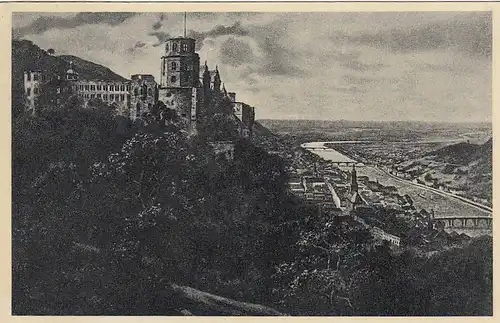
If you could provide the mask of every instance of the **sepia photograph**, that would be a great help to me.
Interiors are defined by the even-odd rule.
[[[493,214],[492,11],[306,11],[287,12],[285,3],[276,11],[167,10],[163,12],[109,11],[15,11],[11,14],[11,165],[12,315],[17,316],[373,316],[493,316]]]

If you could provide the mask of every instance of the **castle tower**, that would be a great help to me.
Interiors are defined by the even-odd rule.
[[[161,59],[161,75],[158,100],[164,103],[167,108],[176,110],[181,117],[188,123],[188,133],[192,135],[196,133],[196,125],[202,89],[200,84],[199,75],[200,64],[199,63],[199,56],[195,51],[195,39],[184,37],[178,37],[167,40],[165,44],[165,54]]]
[[[161,75],[161,79],[160,86],[164,88],[188,88],[197,87],[199,82],[199,56],[195,51],[195,39],[184,37],[178,37],[167,40],[165,46],[165,54],[162,58]]]
[[[353,193],[358,192],[357,174],[354,163],[353,166],[351,173],[351,192]]]

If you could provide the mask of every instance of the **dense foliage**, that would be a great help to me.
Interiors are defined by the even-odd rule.
[[[444,252],[428,259],[409,253],[394,256],[387,246],[374,247],[368,232],[356,222],[333,220],[318,213],[316,208],[288,195],[283,160],[249,143],[238,142],[233,162],[215,157],[204,140],[188,138],[174,112],[156,106],[148,124],[130,124],[125,118],[117,117],[105,105],[83,110],[75,101],[64,106],[40,111],[37,116],[19,116],[13,120],[13,314],[174,314],[181,306],[169,289],[169,283],[183,284],[235,299],[275,306],[288,313],[313,315],[466,314],[491,314],[491,240],[478,240],[466,248]],[[215,128],[219,115],[210,125]]]

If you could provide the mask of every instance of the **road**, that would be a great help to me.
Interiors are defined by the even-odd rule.
[[[446,192],[430,187],[417,183],[402,179],[383,170],[377,167],[380,170],[395,180],[401,182],[413,185],[432,192],[442,196],[451,197],[461,201],[464,203],[477,208],[480,210],[484,211],[490,215],[492,214],[492,209],[489,207],[460,196],[450,193]]]
[[[437,192],[427,187],[418,186],[411,182],[405,181],[394,177],[377,168],[369,167],[358,168],[358,174],[367,176],[374,180],[378,179],[379,182],[384,185],[392,185],[397,187],[400,194],[408,194],[414,202],[414,205],[419,209],[425,209],[429,211],[433,209],[436,217],[472,217],[491,216],[491,212],[458,199],[451,195],[448,195],[443,192]]]

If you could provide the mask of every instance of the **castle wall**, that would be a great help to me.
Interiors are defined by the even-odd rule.
[[[156,104],[157,100],[158,90],[158,86],[153,76],[149,75],[133,75],[130,85],[131,92],[130,93],[130,106],[129,104],[130,111],[129,115],[132,120],[142,117],[142,114],[150,112],[152,107]]]
[[[201,97],[202,92],[200,88],[160,88],[159,90],[158,101],[162,101],[166,106],[166,107],[177,111],[180,117],[187,121],[191,127],[187,130],[193,135],[196,131],[196,125],[198,118],[198,112],[202,102]]]

